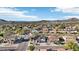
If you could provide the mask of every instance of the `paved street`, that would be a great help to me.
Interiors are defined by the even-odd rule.
[[[18,48],[15,47],[0,47],[0,51],[14,51]]]
[[[35,49],[35,51],[38,51],[40,49],[45,49],[45,50],[50,48],[54,51],[58,49],[60,49],[64,47],[62,46],[54,46],[46,45],[48,46],[44,45],[46,46],[37,46]]]
[[[28,42],[21,42],[23,43],[18,43],[20,44],[16,47],[10,46],[12,47],[0,47],[0,51],[26,51],[26,50],[28,46]]]
[[[24,42],[20,43],[16,50],[17,51],[26,51],[26,50],[28,46],[28,42]]]

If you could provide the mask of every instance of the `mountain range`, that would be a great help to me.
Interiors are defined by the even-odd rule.
[[[24,21],[7,21],[3,19],[0,19],[0,24],[7,24],[20,23],[37,23],[41,22],[39,23],[48,22],[79,22],[79,19],[77,18],[68,18],[70,19],[60,20],[53,20],[51,21],[47,20],[35,21],[28,21],[30,22]]]

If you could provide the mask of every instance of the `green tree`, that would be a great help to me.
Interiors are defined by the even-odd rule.
[[[0,36],[3,37],[3,33],[0,33]]]
[[[73,41],[71,41],[67,42],[64,46],[66,50],[67,49],[75,51],[79,51],[79,47],[78,44]]]
[[[58,45],[60,45],[58,44],[63,45],[65,43],[65,39],[64,41],[63,37],[59,37],[59,40],[53,42]]]
[[[61,24],[59,28],[61,29],[65,29],[65,24]]]
[[[29,50],[32,51],[36,48],[35,47],[33,44],[29,46]]]

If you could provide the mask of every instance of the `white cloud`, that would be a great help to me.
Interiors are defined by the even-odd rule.
[[[58,20],[55,18],[41,18],[43,19],[39,19],[42,20]]]
[[[77,7],[78,6],[79,8],[79,0],[8,0],[4,1],[6,0],[1,0],[0,3],[0,7],[6,7],[4,6],[9,7],[72,7],[76,6]]]
[[[64,19],[75,18],[79,18],[79,16],[64,16]]]
[[[51,8],[49,9],[51,13],[54,12],[58,12],[63,11],[59,8],[53,9]]]
[[[6,18],[7,20],[14,20],[15,18],[18,18],[19,19],[21,18],[21,19],[27,19],[28,18],[28,19],[35,19],[35,18],[39,18],[37,16],[34,16],[34,15],[25,15],[25,13],[27,14],[27,13],[29,13],[29,11],[19,11],[18,9],[15,8],[0,8],[0,19],[1,17]],[[11,19],[11,18],[13,18]],[[14,18],[13,17],[14,17]],[[8,18],[8,19],[7,18]],[[16,19],[17,20],[17,19]]]
[[[75,14],[79,14],[79,7],[75,7],[69,8],[71,7],[67,8],[59,7],[60,8],[56,8],[55,11],[60,12],[58,11],[65,13],[70,13]]]

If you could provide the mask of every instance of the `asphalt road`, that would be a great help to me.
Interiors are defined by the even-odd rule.
[[[50,48],[54,51],[60,48],[63,48],[63,46],[37,46],[36,49],[37,52],[39,49],[50,49]]]
[[[26,51],[28,46],[28,42],[23,42],[18,44],[20,45],[16,47],[0,47],[0,51]]]
[[[23,42],[21,43],[20,43],[16,50],[17,51],[26,51],[28,46],[28,42]]]
[[[18,48],[15,47],[0,47],[0,51],[14,51]]]

